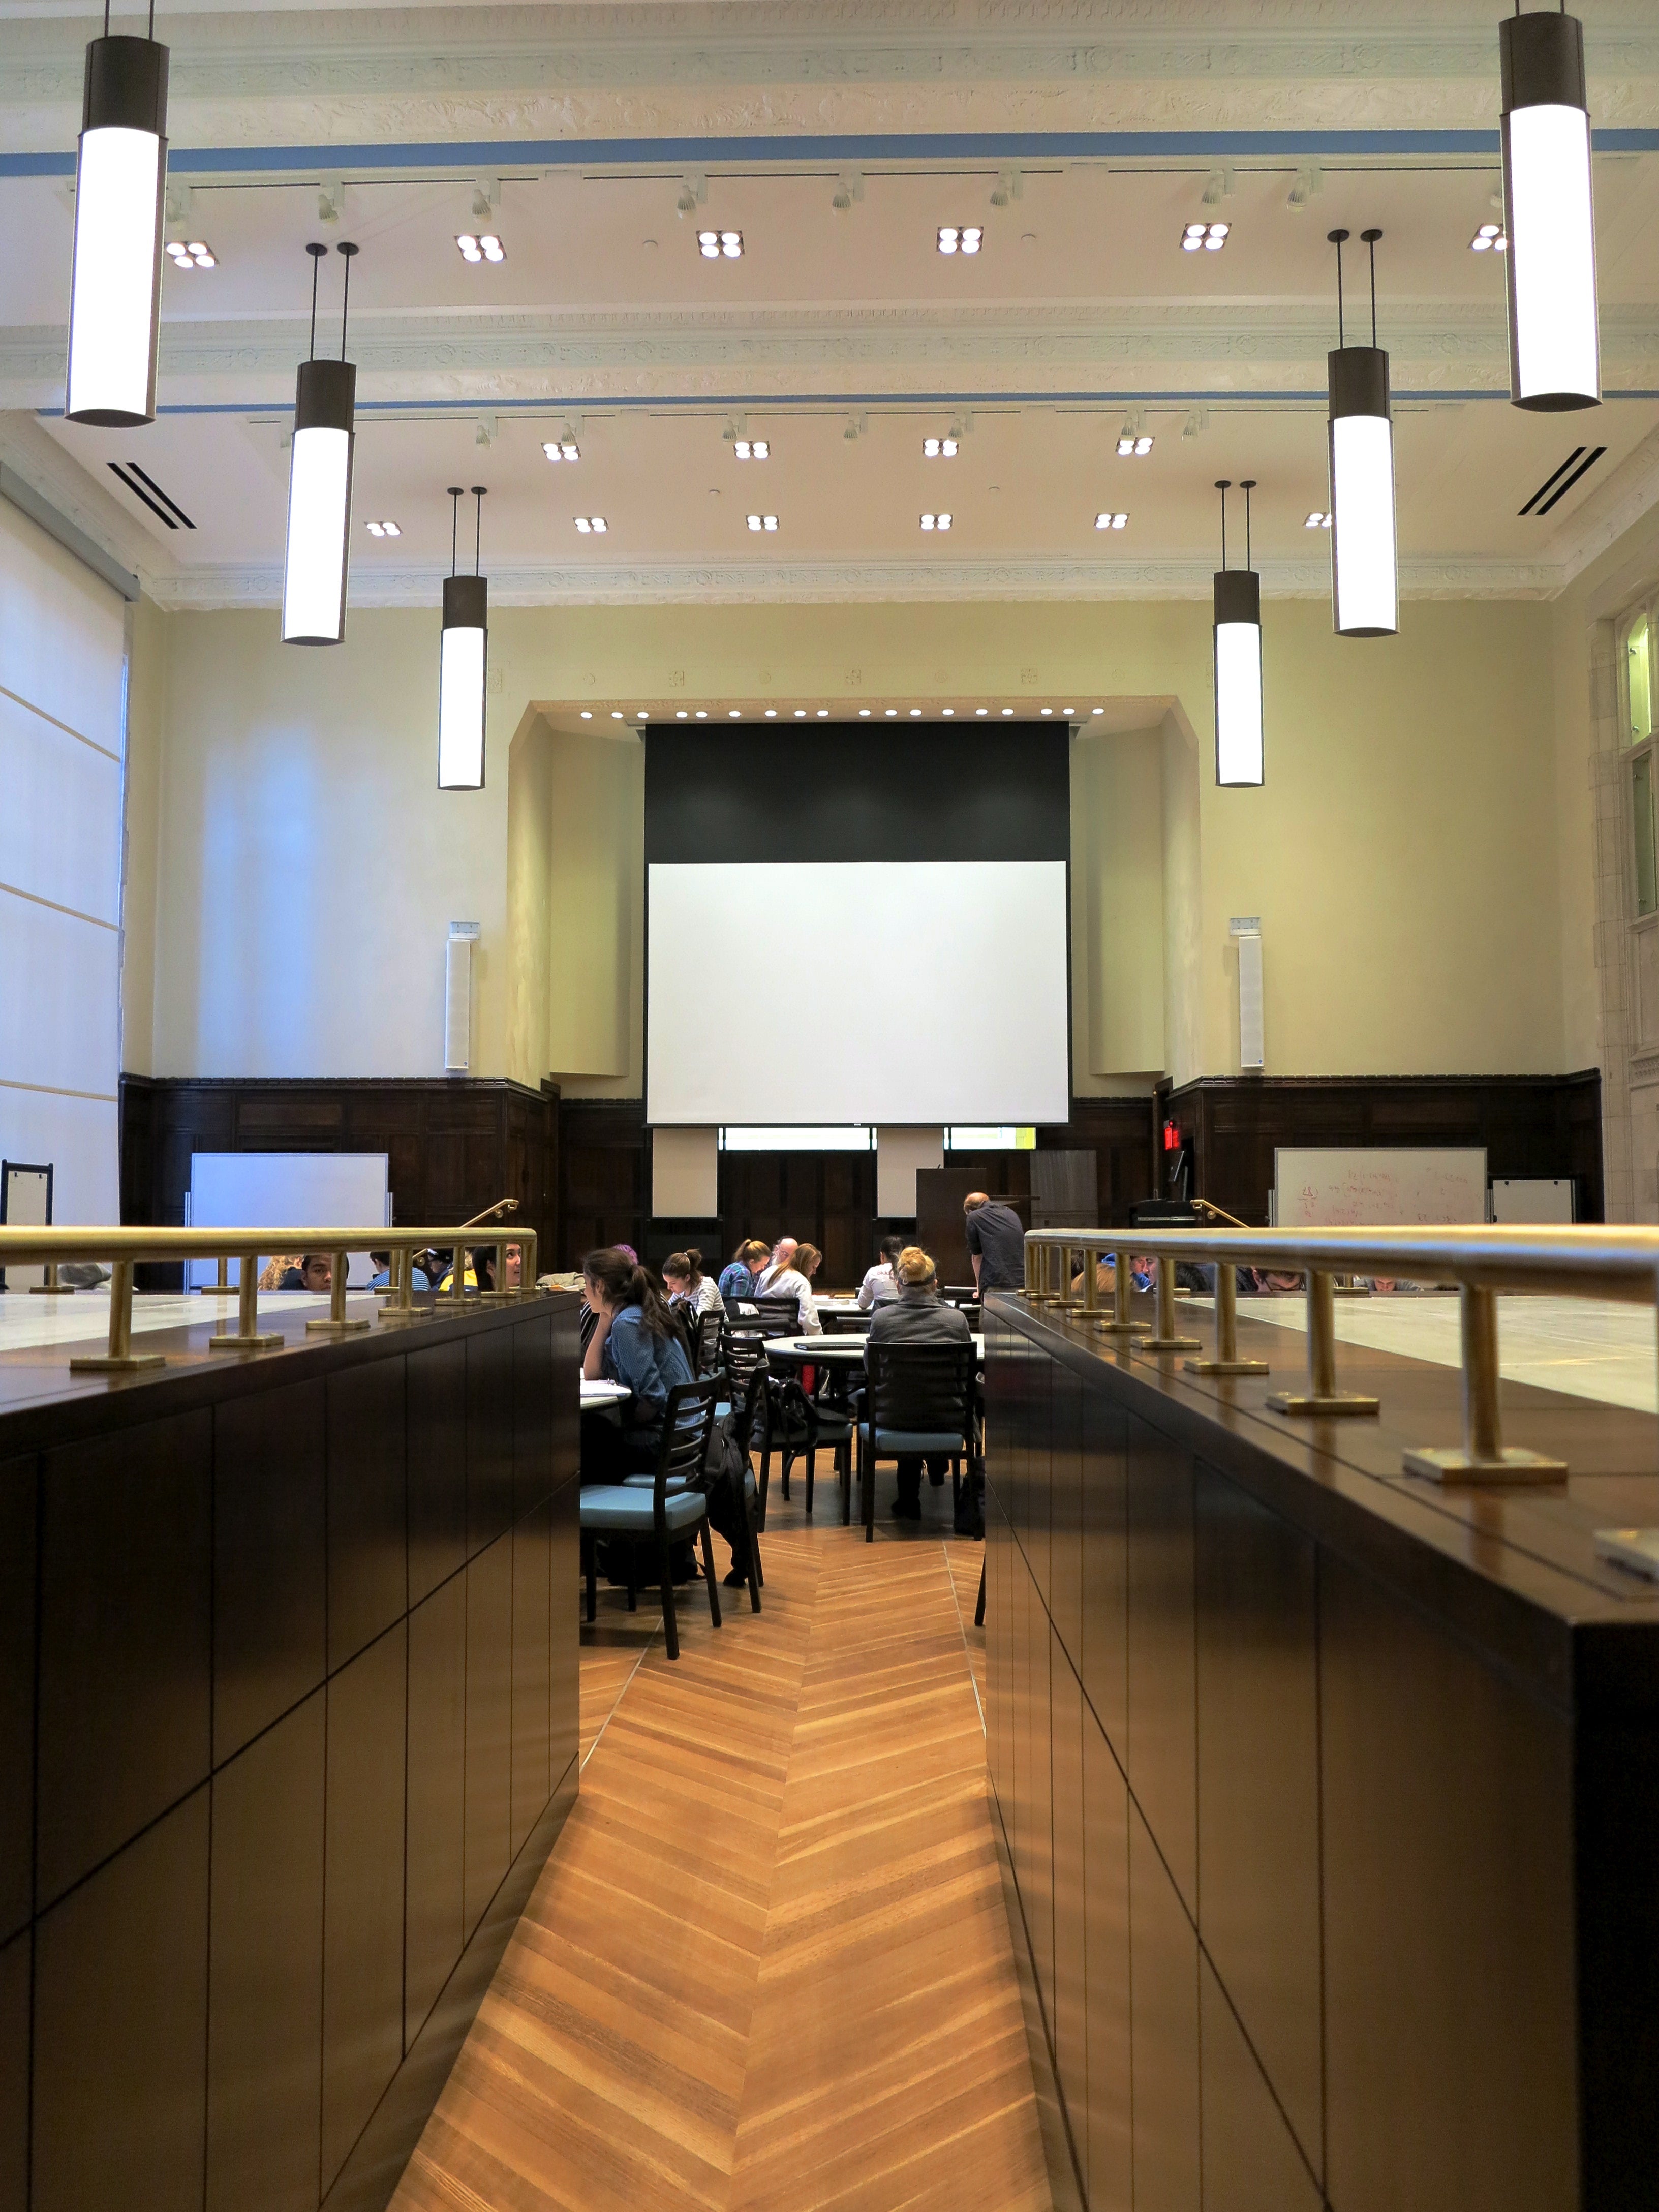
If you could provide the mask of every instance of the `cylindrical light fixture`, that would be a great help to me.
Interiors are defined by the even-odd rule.
[[[345,360],[346,313],[343,304],[342,358],[319,360],[314,352],[317,274],[327,246],[313,243],[307,247],[313,260],[311,356],[299,367],[291,460],[283,610],[283,641],[333,645],[343,640],[347,589],[351,480],[355,434],[355,365]],[[349,301],[349,264],[357,246],[343,243],[338,249],[346,258],[346,294]]]
[[[1344,229],[1328,234],[1338,248],[1339,348],[1328,353],[1330,501],[1334,629],[1344,636],[1392,636],[1398,629],[1398,579],[1394,465],[1389,354],[1376,344],[1375,245],[1383,234],[1372,228],[1362,235],[1371,249],[1372,345],[1348,346],[1345,342],[1342,303],[1341,246],[1350,234]]]
[[[454,574],[457,505],[453,507],[452,575],[444,581],[440,676],[438,787],[447,790],[477,790],[484,787],[488,621],[487,580],[478,571],[482,501],[486,488],[471,487],[478,504],[473,575]],[[452,501],[458,503],[461,488],[449,487]]]
[[[1255,480],[1243,480],[1246,497],[1247,556],[1244,569],[1228,569],[1225,550],[1225,495],[1231,480],[1217,480],[1222,502],[1222,567],[1213,576],[1216,781],[1221,787],[1260,787],[1264,781],[1263,698],[1259,576],[1249,566],[1249,496]]]
[[[1600,404],[1601,393],[1590,127],[1587,104],[1582,24],[1564,12],[1517,15],[1500,23],[1501,116],[1512,400],[1517,407],[1547,412],[1579,409]]]
[[[110,36],[106,33],[88,44],[76,175],[73,258],[65,415],[71,421],[108,427],[131,427],[155,420],[167,151],[166,122],[169,49],[149,37]]]

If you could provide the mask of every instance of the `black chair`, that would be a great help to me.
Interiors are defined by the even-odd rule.
[[[822,1313],[821,1319],[824,1334],[828,1335],[862,1335],[867,1332],[872,1316],[867,1311],[848,1312],[830,1310]]]
[[[837,1479],[846,1486],[846,1496],[850,1504],[852,1473],[851,1456],[852,1421],[848,1411],[829,1401],[824,1395],[830,1371],[827,1364],[818,1370],[814,1389],[809,1392],[798,1375],[772,1380],[767,1457],[773,1442],[781,1454],[781,1487],[786,1501],[789,1496],[789,1476],[795,1459],[805,1459],[805,1510],[810,1517],[813,1510],[817,1452],[826,1448],[833,1453]]]
[[[656,1471],[649,1488],[629,1484],[589,1486],[580,1494],[580,1541],[588,1622],[596,1620],[596,1537],[600,1534],[634,1544],[653,1541],[657,1553],[667,1656],[677,1661],[679,1652],[672,1560],[672,1542],[699,1532],[713,1625],[722,1626],[705,1498],[701,1485],[721,1385],[716,1377],[676,1387],[666,1401]]]
[[[858,1423],[859,1471],[863,1485],[863,1516],[867,1540],[873,1540],[875,1478],[878,1461],[902,1456],[950,1454],[954,1486],[959,1484],[962,1461],[968,1460],[971,1479],[977,1474],[977,1438],[975,1401],[977,1351],[970,1340],[958,1342],[868,1344],[865,1351],[866,1377],[862,1417]]]
[[[754,1309],[753,1319],[767,1336],[796,1336],[803,1334],[797,1300],[792,1297],[760,1297],[745,1302]]]
[[[700,1378],[722,1373],[722,1339],[725,1320],[724,1313],[712,1309],[702,1314],[696,1322],[694,1371]]]

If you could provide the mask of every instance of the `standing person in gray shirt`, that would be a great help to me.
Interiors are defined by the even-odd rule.
[[[966,1242],[978,1291],[997,1289],[1021,1290],[1024,1285],[1024,1230],[1016,1210],[981,1192],[972,1192],[963,1200]]]

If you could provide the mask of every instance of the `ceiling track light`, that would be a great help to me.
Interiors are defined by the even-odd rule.
[[[319,360],[314,354],[318,276],[327,246],[315,242],[307,246],[314,264],[309,356],[298,369],[285,553],[282,634],[284,643],[335,644],[343,641],[349,561],[349,529],[355,434],[355,365],[345,358],[350,264],[358,246],[344,241],[337,248],[346,264],[343,296],[341,359]]]
[[[1245,498],[1246,562],[1243,568],[1229,569],[1226,563],[1226,496],[1231,480],[1217,480],[1216,487],[1221,497],[1222,566],[1213,575],[1213,632],[1215,708],[1216,782],[1221,787],[1259,787],[1263,782],[1263,695],[1259,575],[1250,567],[1249,496],[1256,480],[1241,482]]]
[[[104,33],[86,47],[82,122],[77,152],[65,416],[73,422],[105,427],[136,427],[155,420],[167,155],[166,117],[169,51],[152,37],[110,36],[106,0]]]
[[[1330,498],[1334,621],[1338,635],[1370,637],[1395,635],[1398,628],[1398,577],[1395,483],[1389,355],[1376,344],[1375,246],[1383,233],[1374,228],[1361,234],[1370,252],[1372,343],[1368,347],[1346,344],[1340,249],[1351,234],[1340,228],[1328,234],[1336,247],[1340,346],[1328,356]]]
[[[1517,15],[1500,23],[1501,123],[1512,403],[1524,410],[1559,412],[1600,404],[1601,387],[1590,128],[1587,103],[1582,23],[1563,12]]]
[[[475,485],[471,489],[476,501],[474,573],[469,576],[456,573],[459,485],[447,488],[452,500],[452,573],[443,584],[440,670],[438,787],[441,790],[480,790],[485,781],[485,701],[487,684],[487,579],[480,573],[482,501],[487,488]]]

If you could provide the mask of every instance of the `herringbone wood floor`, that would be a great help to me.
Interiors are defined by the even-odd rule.
[[[681,1593],[682,1662],[665,1661],[654,1606],[628,1616],[620,1593],[602,1593],[600,1623],[582,1633],[582,1791],[393,2203],[397,2212],[1050,2212],[1024,2031],[990,1826],[979,1697],[983,1635],[971,1626],[982,1547],[942,1539],[933,1492],[931,1531],[888,1529],[869,1547],[820,1503],[816,1527],[778,1498],[775,1481],[762,1617],[736,1592],[717,1634],[701,1585]]]

